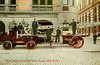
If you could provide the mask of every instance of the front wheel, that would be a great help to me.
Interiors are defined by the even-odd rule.
[[[26,43],[27,47],[27,48],[32,49],[36,46],[36,43],[33,41],[29,41]]]
[[[84,39],[80,36],[75,36],[72,38],[71,45],[75,48],[81,48],[82,47],[84,43]]]
[[[11,49],[12,47],[12,42],[8,41],[5,41],[3,44],[4,49]]]

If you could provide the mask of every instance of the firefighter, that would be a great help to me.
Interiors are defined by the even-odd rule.
[[[18,34],[22,34],[23,26],[22,27],[21,23],[19,23],[18,28]]]
[[[56,37],[55,44],[57,41],[57,39],[59,44],[60,40],[61,31],[58,26],[58,29],[56,31]]]
[[[14,30],[14,31],[18,31],[16,30],[18,29],[15,23]]]
[[[96,44],[97,37],[96,33],[94,33],[93,38],[93,43]]]
[[[36,19],[34,19],[34,21],[32,23],[33,34],[36,35],[37,34],[38,22],[37,24]]]
[[[51,37],[52,31],[49,26],[46,32],[47,38],[47,42],[50,43]],[[52,44],[50,44],[50,45],[51,45]]]
[[[74,20],[73,18],[72,21],[72,31],[74,36],[76,33],[76,29],[77,25],[75,21]]]

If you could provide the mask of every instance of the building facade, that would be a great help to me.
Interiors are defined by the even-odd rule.
[[[3,26],[1,27],[0,28],[0,32],[3,31],[8,32],[11,25],[12,27],[13,25],[14,24],[10,25],[12,21],[13,22],[14,22],[18,24],[19,22],[23,22],[28,23],[30,28],[31,28],[33,20],[34,20],[35,17],[37,21],[40,22],[49,22],[53,23],[51,24],[55,26],[57,25],[60,25],[65,21],[71,22],[72,19],[75,19],[76,22],[77,18],[77,0],[0,0],[0,22],[3,24],[0,24],[1,25]]]
[[[100,0],[79,0],[78,3],[78,18],[77,19],[79,23],[78,28],[77,30],[78,34],[85,35],[90,35],[90,36],[94,34],[96,31],[96,33],[100,33]]]

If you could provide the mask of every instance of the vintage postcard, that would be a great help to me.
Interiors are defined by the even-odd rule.
[[[100,65],[100,0],[0,0],[0,65]]]

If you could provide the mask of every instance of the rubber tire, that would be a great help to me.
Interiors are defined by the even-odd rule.
[[[33,49],[36,45],[37,44],[33,41],[28,41],[26,44],[27,48],[29,49]]]
[[[12,42],[8,41],[5,41],[3,44],[3,48],[6,49],[11,49],[12,47]]]

